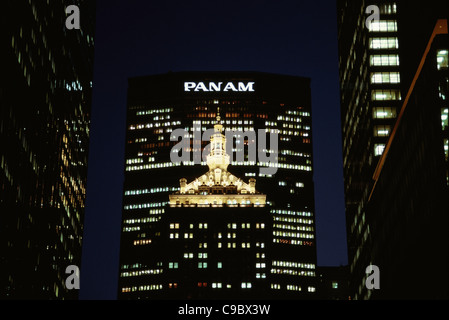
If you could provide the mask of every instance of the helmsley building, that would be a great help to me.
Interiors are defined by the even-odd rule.
[[[123,204],[118,299],[231,299],[314,298],[316,294],[316,256],[314,194],[312,160],[310,79],[299,77],[253,72],[181,72],[133,78],[129,80],[125,155],[126,159]],[[240,132],[244,135],[231,140],[232,151],[226,149],[226,140],[229,132]],[[175,131],[183,128],[188,143],[179,148],[180,143]],[[172,162],[171,154],[178,152],[189,152],[189,158]],[[208,138],[203,134],[209,129],[213,130]],[[272,133],[277,139],[277,144],[270,140]],[[257,149],[257,157],[250,151]]]

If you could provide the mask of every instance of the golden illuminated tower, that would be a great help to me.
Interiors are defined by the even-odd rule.
[[[180,179],[180,191],[169,196],[170,202],[170,206],[196,205],[201,206],[221,206],[225,205],[232,206],[244,205],[253,206],[265,206],[267,196],[256,191],[255,186],[256,179],[252,178],[246,183],[226,170],[230,162],[230,157],[226,152],[226,136],[222,133],[223,129],[218,108],[217,122],[214,126],[214,133],[211,137],[210,152],[207,156],[207,163],[209,171],[188,184],[185,178]]]

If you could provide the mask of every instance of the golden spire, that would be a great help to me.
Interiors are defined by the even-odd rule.
[[[220,109],[221,108],[217,107],[217,118],[216,116],[217,123],[220,123],[221,119],[220,114]]]

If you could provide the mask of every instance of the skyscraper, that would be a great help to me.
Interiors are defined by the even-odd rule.
[[[0,110],[0,246],[0,297],[7,299],[56,299],[77,297],[77,290],[67,290],[65,284],[67,266],[72,265],[80,266],[87,170],[87,160],[93,62],[93,43],[95,12],[95,5],[89,1],[56,1],[46,2],[24,1],[3,1],[0,15],[2,55],[1,61]],[[77,4],[82,15],[80,29],[66,30],[66,6]]]
[[[430,285],[430,278],[420,271],[427,269],[436,271],[438,262],[435,255],[427,255],[421,246],[416,246],[417,239],[433,239],[432,233],[444,238],[444,231],[437,226],[443,222],[448,212],[441,203],[447,187],[440,182],[446,180],[447,170],[442,170],[447,164],[444,159],[444,123],[445,103],[437,102],[447,90],[446,69],[440,64],[440,75],[429,71],[437,68],[436,59],[444,61],[443,48],[426,55],[429,42],[440,15],[447,17],[447,3],[439,1],[411,5],[405,1],[377,1],[371,2],[342,0],[338,2],[338,23],[342,126],[348,250],[350,280],[350,295],[355,299],[424,297],[439,296],[430,289],[439,287]],[[422,134],[416,135],[418,129],[401,143],[395,142],[395,153],[408,154],[407,161],[390,155],[392,142],[396,132],[402,128],[422,125]],[[382,281],[380,290],[368,290],[365,284],[367,277],[366,268],[372,264],[379,266]],[[438,115],[438,122],[424,121],[418,116],[404,115],[414,108],[426,108],[428,114]],[[421,148],[424,153],[418,162],[424,167],[418,171],[411,160]],[[386,160],[391,174],[382,174],[382,187],[378,184],[379,175]],[[427,81],[432,89],[427,93],[414,84]],[[437,163],[435,172],[426,179],[420,179],[427,174],[430,163]],[[427,188],[440,190],[429,197],[419,193]],[[368,5],[376,6],[380,13],[378,21],[369,17],[375,10]],[[427,80],[416,70],[421,70],[421,62],[427,66]],[[436,252],[443,248],[441,241],[430,241]],[[438,136],[438,144],[429,143],[431,135]],[[418,24],[413,17],[420,17]],[[412,170],[405,175],[405,168]],[[410,181],[421,181],[421,185]],[[427,228],[416,228],[421,224]],[[425,215],[430,210],[433,214]],[[400,178],[405,180],[398,184]]]
[[[265,278],[267,291],[288,297],[310,297],[314,295],[316,258],[312,162],[310,90],[309,80],[304,78],[252,72],[181,72],[129,79],[128,97],[126,160],[120,262],[119,299],[149,298],[157,296],[153,291],[175,289],[183,291],[180,280],[168,282],[153,276],[159,273],[174,272],[189,259],[189,265],[196,266],[196,271],[205,266],[225,269],[228,265],[217,254],[219,233],[224,239],[222,245],[248,250],[252,278],[238,283],[238,289],[255,293],[254,283]],[[203,153],[210,141],[200,137],[216,123],[218,108],[224,132],[239,131],[244,133],[233,142],[229,162],[232,173],[225,184],[233,180],[234,186],[227,185],[224,195],[220,179],[217,186],[200,188],[198,184],[216,176],[204,174],[204,165],[212,165],[207,159],[195,158],[195,152]],[[155,245],[157,237],[186,236],[185,241],[196,238],[200,223],[208,239],[207,250],[174,252],[170,261],[171,245],[165,252],[169,257],[158,265],[149,265],[147,256]],[[173,131],[183,128],[189,141],[182,149],[192,153],[187,160],[171,161],[171,150],[179,143]],[[206,287],[218,290],[237,289],[235,280],[195,281],[195,290]],[[261,129],[264,134],[278,131],[278,149],[259,134],[255,140],[251,133]],[[243,233],[248,236],[249,241],[229,241],[226,237]],[[211,156],[222,157],[212,143]],[[177,223],[179,228],[192,226],[196,231],[176,230]],[[272,247],[270,258],[265,250],[268,246]],[[216,199],[205,204],[204,197]],[[239,158],[240,151],[245,151],[243,158]],[[260,151],[254,160],[254,150]],[[268,239],[256,241],[262,235]],[[209,192],[217,192],[213,197]],[[195,293],[192,297],[202,296]]]

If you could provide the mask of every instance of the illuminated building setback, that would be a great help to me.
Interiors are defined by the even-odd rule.
[[[316,249],[312,167],[310,79],[297,77],[250,72],[181,72],[130,79],[128,95],[127,139],[120,263],[119,299],[152,298],[265,298],[312,298],[315,294]],[[188,161],[171,162],[170,153],[179,142],[173,138],[174,130],[182,128],[190,142],[182,149],[193,154]],[[278,132],[278,149],[266,136],[263,144],[259,133],[254,140],[250,133],[232,140],[232,154],[225,151],[226,139],[229,132],[257,132],[261,128],[268,137],[272,131]],[[208,129],[215,128],[209,139],[198,140],[195,133],[199,126],[203,134]],[[195,164],[195,151],[202,150],[210,143],[206,158]],[[268,157],[252,158],[249,154],[254,146]],[[260,168],[276,168],[273,174],[264,173]],[[245,156],[239,158],[241,150]]]
[[[352,299],[422,299],[447,298],[447,268],[448,262],[447,231],[447,189],[448,185],[447,144],[447,102],[448,82],[447,59],[448,55],[447,36],[448,2],[437,0],[428,6],[417,7],[403,1],[376,0],[368,4],[379,9],[379,19],[367,23],[367,3],[347,0],[337,0],[343,164],[350,283],[349,294]],[[380,290],[371,290],[366,285],[367,274],[366,269],[370,265],[376,265],[381,271],[382,284]],[[421,16],[419,24],[412,17]],[[421,276],[423,269],[430,270]]]

